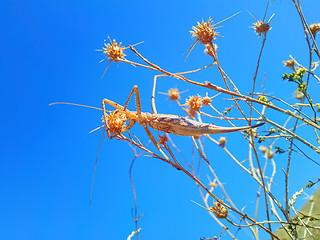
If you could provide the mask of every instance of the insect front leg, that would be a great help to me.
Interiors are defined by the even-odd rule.
[[[142,124],[141,124],[145,130],[150,139],[156,147],[162,154],[166,159],[166,160],[170,161],[169,159],[159,146],[159,145],[148,128],[147,126],[148,125],[144,123]]]

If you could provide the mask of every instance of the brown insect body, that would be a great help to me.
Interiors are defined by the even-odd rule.
[[[188,118],[175,115],[167,114],[161,114],[141,113],[141,117],[139,120],[138,115],[136,119],[141,125],[141,122],[148,124],[151,128],[168,133],[171,133],[176,135],[187,136],[194,136],[206,134],[214,134],[235,132],[258,127],[265,123],[261,123],[256,125],[240,127],[220,127],[215,125],[211,123],[201,123],[197,121]]]

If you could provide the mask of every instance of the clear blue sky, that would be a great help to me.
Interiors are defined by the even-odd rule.
[[[263,19],[266,1],[177,1],[2,1],[0,3],[0,79],[1,83],[0,106],[1,111],[0,204],[0,239],[41,240],[124,239],[135,229],[132,217],[134,202],[129,176],[129,167],[134,155],[127,143],[111,139],[104,140],[101,149],[95,179],[92,205],[88,206],[95,159],[102,132],[87,133],[100,125],[101,111],[72,106],[58,105],[49,107],[49,103],[60,101],[83,104],[100,107],[103,97],[124,104],[133,85],[139,85],[143,111],[151,112],[150,101],[154,72],[121,63],[112,63],[103,79],[100,78],[108,62],[98,63],[105,56],[95,50],[101,48],[108,35],[127,46],[144,40],[137,48],[145,57],[167,70],[177,72],[194,69],[211,63],[212,59],[203,54],[203,46],[197,45],[185,63],[183,54],[194,41],[190,36],[191,26],[211,16],[215,23],[241,11],[239,15],[223,23],[218,31],[225,37],[217,39],[219,57],[224,69],[243,93],[250,92],[261,41],[249,27],[254,21],[248,10],[258,19]],[[138,211],[145,214],[140,220],[141,239],[196,239],[218,235],[221,229],[208,215],[206,211],[193,204],[191,199],[201,203],[201,199],[194,183],[180,172],[158,160],[140,156],[134,166],[133,175],[138,198]],[[257,82],[257,91],[261,91],[261,86],[266,72],[265,92],[281,97],[292,103],[295,86],[282,81],[281,75],[286,71],[281,64],[291,54],[307,66],[307,47],[297,13],[290,0],[273,1],[266,18],[275,13],[263,55]],[[257,186],[217,145],[207,142],[206,152],[221,180],[240,209],[245,205],[249,214],[253,212],[251,205],[255,202]],[[291,195],[319,173],[319,167],[299,155],[294,154],[290,191]],[[206,91],[168,78],[159,80],[157,91],[166,92],[169,88],[178,87],[180,91],[189,90],[182,98],[198,93],[204,95]],[[227,137],[229,146],[240,159],[247,159],[247,147],[238,132]],[[302,1],[308,23],[319,22],[320,1]],[[183,115],[182,111],[167,99],[165,95],[156,94],[158,112]],[[277,176],[274,190],[281,201],[283,197],[283,175],[281,168],[285,166],[286,156],[277,156]],[[223,86],[222,80],[214,69],[192,75],[192,80],[207,81]],[[191,138],[175,137],[176,142],[190,161],[192,154]],[[148,139],[142,128],[138,126],[132,129],[145,143]],[[223,95],[213,103],[221,109],[229,104]],[[132,52],[126,51],[127,59],[140,61]],[[309,176],[299,173],[302,167],[308,168]],[[206,171],[203,170],[201,179],[207,184]],[[243,229],[239,234],[244,240],[248,237]],[[227,125],[225,121],[215,121],[220,125]],[[133,100],[129,109],[134,109]],[[240,126],[247,122],[236,122]],[[313,153],[312,158],[320,159]],[[230,239],[226,234],[223,239]]]

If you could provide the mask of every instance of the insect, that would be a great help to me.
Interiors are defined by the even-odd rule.
[[[108,135],[112,134],[111,137],[115,136],[129,130],[137,121],[142,126],[153,143],[159,149],[158,144],[148,128],[148,126],[156,130],[183,136],[194,136],[206,134],[216,134],[236,132],[259,127],[265,123],[260,123],[252,126],[236,127],[223,127],[217,126],[211,123],[203,123],[184,117],[168,114],[147,113],[141,112],[141,105],[138,87],[136,84],[131,91],[124,107],[108,99],[103,99],[102,103],[104,116],[103,117],[104,123],[108,130]],[[137,111],[129,111],[127,108],[128,104],[133,92],[135,93]],[[113,117],[117,117],[118,119],[117,126],[114,126],[115,119],[111,118],[111,114],[107,116],[106,104],[111,105],[118,110],[112,112]],[[128,125],[124,125],[125,121],[130,121]]]

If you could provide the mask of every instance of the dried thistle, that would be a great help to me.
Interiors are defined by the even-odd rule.
[[[315,24],[311,24],[309,27],[310,30],[313,35],[316,35],[320,30],[320,23],[313,23]]]
[[[180,99],[180,93],[177,88],[172,88],[168,90],[168,94],[170,99],[172,100],[176,100]]]
[[[210,210],[215,213],[216,217],[222,219],[227,218],[228,214],[228,209],[220,203],[218,202],[214,202],[214,206],[209,208],[211,209]]]
[[[106,59],[110,59],[110,60],[102,76],[102,79],[104,75],[112,61],[118,62],[121,59],[125,59],[124,57],[126,56],[124,52],[124,50],[128,48],[129,47],[122,47],[121,44],[122,44],[121,42],[118,44],[115,39],[112,41],[108,35],[108,37],[110,43],[106,43],[105,41],[104,46],[106,47],[101,47],[103,48],[96,51],[101,51],[105,54],[108,55],[100,61],[100,63],[104,61]]]
[[[211,99],[215,97],[209,97],[207,92],[206,95],[206,96],[202,98],[202,103],[204,106],[208,106],[211,102],[213,100]]]
[[[294,69],[295,64],[295,60],[293,59],[289,59],[291,60],[287,60],[282,62],[284,65],[284,67],[288,67],[289,68]]]
[[[107,54],[107,57],[105,57],[108,58],[112,61],[116,61],[116,62],[121,59],[122,59],[126,56],[123,51],[123,50],[127,48],[123,47],[121,47],[121,41],[118,45],[115,39],[114,38],[113,43],[109,37],[109,39],[111,44],[107,43],[108,44],[104,43],[105,47],[102,48],[102,52],[105,54]],[[104,58],[101,62],[102,62],[105,58]]]
[[[201,108],[202,104],[202,100],[201,96],[197,95],[198,96],[190,96],[190,98],[186,100],[186,101],[185,105],[189,107],[191,111],[197,111]]]
[[[266,35],[269,30],[271,30],[270,23],[271,19],[273,18],[274,14],[271,16],[268,22],[265,22],[264,19],[261,21],[257,21],[251,13],[249,12],[250,15],[254,18],[255,22],[251,28],[253,28],[258,36],[260,38],[262,34]]]
[[[197,26],[192,26],[193,31],[190,31],[191,35],[192,33],[192,38],[195,37],[197,37],[197,41],[199,41],[203,44],[208,44],[214,39],[217,34],[218,33],[214,31],[214,25],[210,24],[212,23],[212,21],[210,17],[207,21],[207,22],[202,21],[201,23],[197,22]]]
[[[201,23],[197,22],[197,26],[192,26],[193,31],[190,31],[190,32],[192,36],[190,37],[196,37],[197,39],[189,48],[187,51],[189,51],[186,58],[187,59],[189,55],[199,40],[201,44],[212,44],[212,40],[215,39],[216,36],[220,36],[221,37],[216,31],[213,30],[217,28],[215,26],[229,19],[238,14],[238,13],[235,14],[215,24],[212,24],[212,21],[211,16],[206,22],[202,20],[202,22]],[[217,49],[212,49],[215,50]],[[189,50],[190,48],[190,52]]]

